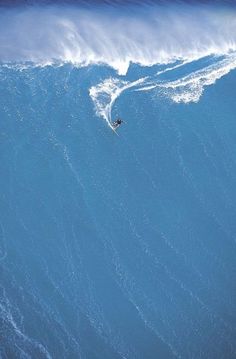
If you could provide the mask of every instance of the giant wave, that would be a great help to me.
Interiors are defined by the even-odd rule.
[[[62,6],[46,0],[40,7],[34,0],[17,6],[0,6],[0,217],[0,358],[57,358],[106,359],[179,358],[230,359],[235,357],[236,313],[235,280],[236,196],[236,127],[235,123],[236,11],[234,4],[225,3],[210,4],[203,2],[134,2],[106,1],[99,6],[94,2],[65,1]],[[120,115],[126,123],[117,131],[119,136],[110,131],[113,119]]]

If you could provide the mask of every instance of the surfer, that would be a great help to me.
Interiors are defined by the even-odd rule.
[[[118,118],[118,119],[112,122],[112,125],[113,129],[117,129],[121,124],[123,121],[122,119]]]

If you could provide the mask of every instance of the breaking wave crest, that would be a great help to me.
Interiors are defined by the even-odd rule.
[[[117,70],[120,75],[125,75],[131,63],[137,63],[143,66],[150,66],[156,64],[167,64],[177,60],[190,61],[209,55],[224,55],[236,50],[236,11],[234,7],[202,5],[190,5],[178,3],[178,5],[173,4],[159,5],[146,5],[142,7],[128,4],[124,11],[123,7],[102,5],[98,7],[92,6],[86,8],[69,5],[63,7],[54,5],[43,7],[34,6],[21,8],[1,9],[0,20],[0,62],[31,62],[39,64],[45,64],[59,62],[70,62],[79,66],[85,66],[91,64],[106,64]]]
[[[112,108],[117,98],[125,91],[146,91],[155,90],[159,95],[164,96],[178,103],[197,102],[201,96],[205,87],[210,85],[236,67],[236,10],[235,6],[200,4],[187,4],[182,2],[165,4],[148,4],[142,6],[130,4],[125,7],[103,4],[99,7],[91,4],[86,7],[69,4],[62,6],[52,5],[42,6],[30,6],[14,8],[2,8],[0,16],[0,61],[6,66],[28,66],[70,63],[76,66],[101,65],[106,65],[116,70],[119,75],[103,80],[90,88],[89,93],[95,105],[97,115],[105,119],[111,128]],[[127,73],[131,63],[146,67],[161,65],[165,67],[145,77],[140,75],[131,81]],[[193,64],[206,57],[214,59],[210,65],[198,67],[193,65],[191,72],[185,71],[189,63]],[[170,74],[180,67],[184,70],[181,75],[174,79],[163,77],[166,73]]]

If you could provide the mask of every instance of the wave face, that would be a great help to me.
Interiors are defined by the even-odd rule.
[[[1,335],[0,358],[63,358],[102,359],[183,358],[230,359],[236,356],[235,240],[236,236],[236,133],[235,112],[236,56],[235,41],[236,11],[234,6],[201,4],[132,2],[125,6],[116,1],[101,5],[72,3],[59,7],[53,4],[1,7],[0,22],[0,194],[0,328]],[[126,121],[115,133],[111,130],[113,120],[119,116]]]

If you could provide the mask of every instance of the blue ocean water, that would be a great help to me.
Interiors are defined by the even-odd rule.
[[[88,49],[89,60],[81,65],[59,56],[54,62],[47,64],[51,55],[51,39],[45,48],[49,50],[44,63],[39,63],[40,56],[29,40],[28,50],[21,51],[9,35],[9,47],[0,46],[0,171],[0,358],[87,358],[91,359],[140,358],[236,358],[236,296],[235,285],[236,263],[236,133],[235,112],[236,57],[231,37],[230,47],[220,53],[205,53],[205,46],[199,56],[173,56],[172,61],[156,61],[155,53],[140,53],[134,45],[132,56],[139,56],[137,63],[130,57],[127,65],[124,54],[114,61],[115,49],[106,64],[106,52],[98,51],[95,37],[97,63]],[[5,9],[5,22],[17,15],[27,20],[27,11]],[[119,116],[126,121],[115,133],[111,128],[111,121]],[[50,16],[56,15],[61,19],[61,11],[50,8]],[[33,53],[28,62],[23,61],[30,47]],[[225,9],[214,15],[214,23],[225,13]],[[31,9],[40,19],[44,17],[38,8]],[[115,18],[119,9],[107,10]],[[174,8],[171,19],[179,12]],[[215,46],[221,46],[216,38]],[[141,38],[138,45],[143,46]]]

